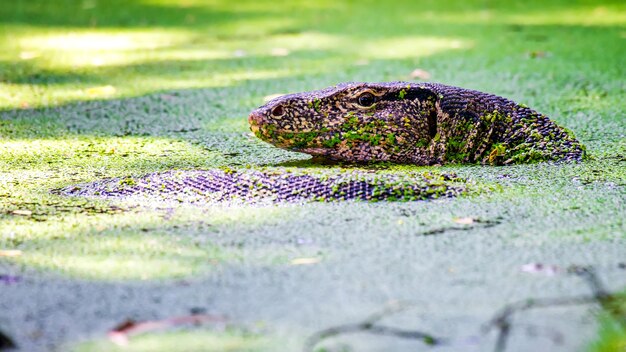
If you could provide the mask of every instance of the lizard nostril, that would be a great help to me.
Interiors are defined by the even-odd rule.
[[[274,108],[273,108],[271,112],[272,116],[278,117],[283,115],[284,114],[284,110],[282,106],[280,105],[279,105]]]
[[[258,113],[253,112],[249,115],[248,120],[249,124],[254,125],[260,124],[261,118]]]

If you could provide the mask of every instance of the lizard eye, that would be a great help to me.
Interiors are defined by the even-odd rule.
[[[359,105],[363,107],[369,107],[373,105],[375,101],[375,99],[374,95],[368,92],[365,92],[359,96],[357,100]]]
[[[271,110],[271,115],[275,117],[279,117],[283,115],[284,114],[284,110],[282,106],[280,105],[277,106]]]

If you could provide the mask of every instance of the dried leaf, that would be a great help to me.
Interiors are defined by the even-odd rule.
[[[427,71],[418,68],[418,69],[413,70],[410,74],[410,77],[413,79],[417,79],[426,80],[431,78],[431,74]]]
[[[222,323],[226,322],[226,318],[221,316],[216,316],[204,314],[194,314],[192,315],[173,317],[161,320],[138,322],[131,320],[126,320],[113,329],[108,333],[108,337],[112,342],[121,346],[126,346],[129,342],[129,338],[134,335],[145,333],[150,331],[159,330],[182,325],[193,324],[201,324],[210,322],[215,323]]]
[[[111,95],[116,93],[116,88],[110,85],[93,87],[86,89],[86,94],[92,96],[106,96]]]
[[[455,223],[469,225],[474,223],[477,220],[471,217],[463,217],[461,218],[456,218],[452,220],[455,222]]]
[[[542,274],[548,276],[553,276],[562,272],[563,272],[563,269],[555,265],[546,265],[539,263],[530,263],[522,266],[521,271],[529,273],[538,274]]]
[[[322,260],[321,259],[312,257],[305,257],[301,258],[298,258],[291,260],[290,264],[293,265],[309,265],[318,263]]]
[[[22,251],[20,250],[0,250],[0,257],[17,257],[22,255]]]
[[[28,210],[15,210],[11,212],[14,215],[24,216],[28,216],[32,215],[32,211]]]

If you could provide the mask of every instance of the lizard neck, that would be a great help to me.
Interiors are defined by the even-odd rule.
[[[436,95],[436,120],[437,132],[429,147],[428,154],[432,164],[457,163],[476,163],[497,165],[524,162],[559,160],[580,160],[584,155],[584,148],[575,138],[572,133],[562,128],[542,114],[504,98],[490,94],[454,87],[437,84],[420,85],[420,89],[431,89]]]

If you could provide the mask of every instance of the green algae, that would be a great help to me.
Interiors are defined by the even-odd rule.
[[[500,161],[505,157],[507,152],[507,146],[501,143],[494,143],[496,144],[492,145],[491,149],[488,154],[488,160],[489,164],[494,165],[499,163],[498,160],[500,160]]]
[[[497,110],[493,110],[492,112],[486,113],[480,115],[480,120],[487,126],[491,126],[492,124],[501,123],[511,123],[512,119],[510,115],[508,114],[506,115],[501,112]]]
[[[478,278],[489,295],[487,306],[465,289],[462,302],[476,305],[484,316],[505,299],[490,296],[503,287],[507,292],[522,292],[534,279],[514,273],[503,279],[500,263],[521,264],[529,256],[553,259],[551,245],[581,241],[587,243],[569,250],[558,247],[559,261],[608,263],[621,258],[609,250],[598,254],[604,241],[615,247],[623,236],[624,136],[623,43],[623,8],[614,1],[575,6],[566,2],[531,2],[520,5],[504,0],[485,4],[462,2],[404,3],[400,6],[371,2],[367,6],[334,2],[294,3],[288,9],[279,3],[237,2],[217,2],[209,8],[194,0],[182,6],[171,1],[113,2],[35,1],[27,7],[23,2],[8,2],[0,10],[6,35],[0,62],[0,107],[1,168],[0,217],[3,247],[23,250],[22,258],[3,258],[8,272],[28,272],[30,282],[43,279],[32,268],[66,276],[101,280],[133,280],[129,293],[148,285],[145,302],[153,300],[155,278],[205,278],[215,265],[210,250],[221,232],[227,238],[216,248],[234,248],[234,237],[243,248],[265,246],[265,250],[236,252],[244,263],[226,259],[227,265],[247,274],[237,278],[238,285],[267,294],[268,286],[254,286],[250,268],[275,270],[276,263],[264,259],[281,250],[281,256],[316,254],[288,244],[301,236],[303,226],[330,245],[322,249],[342,257],[325,268],[309,267],[301,282],[281,266],[274,278],[288,294],[281,307],[304,300],[322,308],[346,298],[332,289],[362,281],[359,300],[345,310],[369,313],[373,307],[357,303],[382,297],[367,284],[373,279],[404,294],[415,294],[404,282],[391,286],[392,271],[376,277],[376,268],[398,257],[416,263],[417,271],[407,265],[402,273],[439,281],[435,275]],[[168,211],[141,211],[121,220],[130,209],[104,201],[64,198],[46,192],[50,189],[88,180],[166,170],[296,162],[309,156],[285,152],[245,139],[247,111],[260,104],[264,95],[288,90],[302,91],[357,77],[375,82],[402,78],[418,65],[429,69],[434,80],[522,99],[560,123],[573,129],[588,146],[590,159],[578,164],[536,164],[502,167],[451,165],[444,167],[498,188],[473,198],[416,206],[401,204],[413,214],[397,226],[397,206],[384,204],[360,207],[313,204],[306,207],[231,210],[223,213],[217,209],[177,211],[170,220]],[[479,230],[421,240],[415,232],[471,214],[504,216],[498,231]],[[38,339],[23,338],[46,348],[59,338],[46,333],[59,327],[45,322],[36,309],[22,313],[27,305],[20,296],[11,319],[29,314],[39,320]],[[67,336],[83,336],[70,322],[80,322],[93,303],[83,302],[68,314]],[[168,344],[158,341],[149,345],[171,350],[193,340],[207,343],[203,337],[182,334]],[[313,279],[328,293],[320,300],[302,290],[289,289]],[[82,47],[74,53],[66,48],[93,34],[105,39],[96,50]],[[366,280],[353,273],[331,279],[319,273],[349,271],[351,266],[368,269]],[[437,291],[427,284],[426,296],[446,295],[445,308],[461,297],[448,290]],[[114,96],[88,96],[86,90],[106,84],[116,88]],[[537,45],[552,55],[529,61],[523,54]],[[279,46],[292,50],[287,57],[269,57],[266,49]],[[620,340],[602,333],[607,352],[620,346]],[[533,339],[515,339],[513,349],[532,349]],[[190,291],[182,281],[167,285],[171,294]],[[134,38],[136,32],[151,32],[166,42]],[[478,25],[468,17],[468,9],[489,18]],[[384,245],[386,236],[393,239],[382,255],[367,244]],[[148,317],[157,313],[149,307],[138,306],[132,311]],[[343,223],[362,224],[366,230],[350,238],[355,226],[340,227]],[[174,302],[171,311],[186,312],[189,301]],[[298,19],[278,16],[292,7],[298,10]],[[105,112],[104,125],[88,115],[100,110]],[[355,55],[369,59],[369,65],[354,67]],[[246,48],[246,58],[228,57],[237,48]],[[412,166],[388,166],[400,172],[425,169]],[[271,328],[290,320],[286,317],[264,322]],[[111,43],[131,43],[130,50],[106,47]],[[37,302],[51,294],[32,291],[32,301]],[[255,305],[244,297],[237,304],[254,311]],[[30,325],[11,320],[17,334]],[[98,290],[108,290],[115,300],[118,288],[98,285]],[[34,212],[30,217],[11,214],[20,208]],[[155,46],[158,50],[134,50],[145,43]],[[427,300],[433,312],[439,311],[438,300]],[[591,90],[601,90],[606,94],[590,98]],[[545,286],[547,296],[562,292]],[[46,42],[64,44],[51,51]],[[308,162],[304,168],[329,168]],[[79,100],[100,100],[91,104],[73,103]],[[568,281],[564,291],[579,289]],[[306,50],[298,46],[298,40],[307,40]],[[365,37],[376,49],[367,51]],[[8,301],[13,287],[3,289]],[[202,293],[207,287],[199,285],[193,291]],[[76,292],[59,290],[69,298]],[[429,38],[441,38],[430,47]],[[108,327],[106,319],[94,324]],[[497,253],[508,253],[502,262]]]

